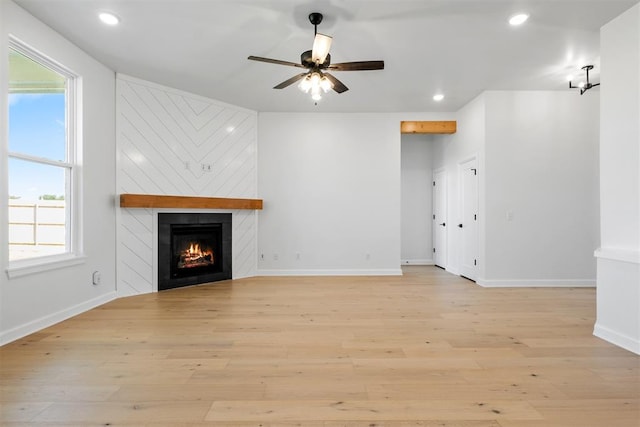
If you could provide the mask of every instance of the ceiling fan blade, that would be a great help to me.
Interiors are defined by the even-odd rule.
[[[250,56],[246,59],[250,60],[263,62],[277,64],[281,65],[292,66],[300,68],[305,68],[303,65],[296,63],[274,59],[261,57],[254,56]]]
[[[325,72],[326,73],[323,73],[331,82],[333,86],[333,90],[337,92],[338,93],[342,93],[348,90],[348,87],[347,87],[339,80],[330,74]]]
[[[365,61],[349,62],[333,64],[329,65],[327,69],[338,71],[355,71],[378,70],[384,70],[384,61],[380,60],[376,60],[374,61]]]
[[[332,41],[332,37],[323,34],[317,33],[315,36],[312,51],[312,61],[317,64],[323,64],[325,61],[330,49]]]
[[[274,89],[282,89],[289,86],[305,77],[308,73],[302,73],[300,74],[295,76],[291,78],[286,80],[279,84],[275,86],[274,85]]]

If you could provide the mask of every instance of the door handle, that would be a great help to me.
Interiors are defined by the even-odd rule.
[[[460,228],[463,228],[463,224],[458,224],[459,229]]]
[[[446,223],[440,223],[442,224],[438,224],[442,226],[446,226]]]

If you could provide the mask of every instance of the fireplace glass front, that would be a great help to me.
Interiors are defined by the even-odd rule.
[[[160,290],[227,279],[231,279],[231,214],[193,213],[182,213],[176,214],[158,213],[158,289]]]
[[[183,277],[222,271],[222,224],[206,224],[204,225],[172,225],[171,230],[171,258],[170,273],[172,278]]]

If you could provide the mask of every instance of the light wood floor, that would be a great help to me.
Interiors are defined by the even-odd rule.
[[[70,425],[233,426],[313,426],[604,427],[640,426],[640,357],[592,337],[595,313],[595,289],[485,289],[434,267],[411,267],[403,277],[261,278],[222,282],[118,300],[0,348],[0,422],[3,426]]]

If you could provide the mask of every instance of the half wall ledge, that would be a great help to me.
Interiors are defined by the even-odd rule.
[[[256,199],[224,198],[207,197],[185,196],[157,195],[129,194],[120,194],[120,208],[182,208],[205,209],[263,210],[263,199]]]

